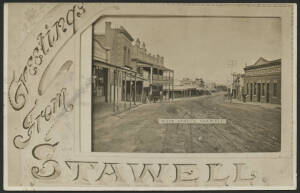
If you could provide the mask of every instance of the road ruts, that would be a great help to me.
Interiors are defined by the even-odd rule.
[[[96,151],[109,152],[127,152],[172,153],[189,153],[252,152],[273,152],[280,151],[281,126],[280,122],[281,110],[276,108],[266,108],[262,106],[243,104],[226,103],[222,93],[218,93],[210,96],[193,97],[176,100],[171,103],[160,103],[144,105],[131,112],[125,113],[121,116],[108,118],[105,120],[98,120],[95,130],[95,139],[94,143]],[[158,118],[179,119],[227,119],[227,124],[159,124]]]

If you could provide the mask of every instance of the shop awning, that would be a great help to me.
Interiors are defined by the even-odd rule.
[[[124,67],[112,64],[102,60],[103,59],[98,58],[95,56],[94,55],[93,59],[95,62],[93,62],[93,65],[97,66],[99,64],[95,63],[96,62],[101,63],[99,65],[99,66],[101,65],[105,65],[112,68],[115,68],[121,71],[128,73],[128,76],[130,76],[134,78],[136,76],[137,79],[140,80],[148,80],[143,77],[139,75],[138,74],[136,71],[132,70],[127,67]]]

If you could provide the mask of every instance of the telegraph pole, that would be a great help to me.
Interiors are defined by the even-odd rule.
[[[237,65],[237,61],[235,60],[230,60],[228,64],[227,65],[230,69],[230,73],[232,76],[232,84],[231,84],[233,87],[234,77],[233,68]],[[232,87],[231,89],[233,89]]]
[[[235,60],[230,60],[230,61],[227,65],[229,68],[230,66],[230,73],[233,77],[233,68],[237,65],[237,61]]]

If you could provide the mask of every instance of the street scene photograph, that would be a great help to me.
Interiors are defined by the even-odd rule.
[[[100,20],[93,24],[92,51],[92,91],[91,95],[92,103],[92,152],[157,153],[231,153],[254,152],[281,152],[281,60],[282,56],[281,33],[281,19],[268,17],[153,17],[109,17]]]

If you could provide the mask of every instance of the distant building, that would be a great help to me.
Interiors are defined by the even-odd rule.
[[[194,80],[190,78],[184,78],[180,80],[175,80],[174,85],[174,92],[173,90],[174,96],[175,98],[184,97],[188,97],[197,96],[205,94],[210,94],[210,92],[207,87],[207,85],[206,87],[202,78],[197,78]]]
[[[184,79],[180,80],[180,82],[184,89],[183,91],[183,95],[184,97],[188,96],[192,96],[196,95],[197,88],[198,86],[195,81],[189,78],[182,78]]]
[[[281,59],[269,61],[261,57],[252,65],[244,67],[245,74],[244,81],[246,97],[246,101],[281,104]]]
[[[214,82],[209,82],[205,84],[205,86],[209,91],[214,92],[216,91],[216,83]]]
[[[172,94],[173,97],[174,95],[174,98],[185,97],[187,90],[187,86],[183,85],[181,80],[174,80],[174,86]]]
[[[225,85],[216,85],[216,91],[227,91],[228,89],[229,88]]]
[[[204,88],[205,84],[205,81],[201,78],[196,78],[195,80],[195,84],[200,88]]]

